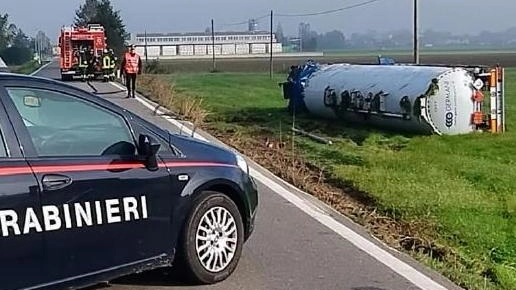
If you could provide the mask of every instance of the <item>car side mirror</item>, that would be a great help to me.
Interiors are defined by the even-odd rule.
[[[141,134],[139,137],[138,148],[138,152],[141,157],[143,157],[145,165],[148,170],[155,171],[159,168],[157,158],[157,153],[161,145],[157,142],[151,137],[147,135]]]

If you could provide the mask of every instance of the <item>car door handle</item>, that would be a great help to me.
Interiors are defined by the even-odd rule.
[[[70,177],[62,175],[44,175],[42,179],[42,183],[44,191],[45,190],[57,190],[62,189],[68,186],[72,183],[72,179]]]

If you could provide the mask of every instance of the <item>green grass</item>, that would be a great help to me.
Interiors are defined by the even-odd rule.
[[[25,74],[29,74],[33,72],[42,66],[36,61],[30,61],[20,66],[16,67],[11,71],[14,73]]]
[[[284,102],[282,98],[278,96],[280,89],[277,84],[283,80],[281,75],[276,75],[272,82],[268,75],[258,73],[238,74],[219,73],[213,74],[206,74],[184,74],[176,75],[171,79],[176,85],[176,90],[181,93],[186,93],[191,95],[202,96],[207,106],[215,116],[221,117],[225,120],[232,115],[236,111],[253,111],[256,109],[276,110],[284,107]],[[253,114],[258,114],[258,112],[253,112]]]
[[[458,136],[409,136],[396,133],[319,121],[304,117],[297,120],[300,128],[331,137],[335,142],[333,146],[322,145],[300,137],[295,141],[310,161],[329,170],[334,177],[350,183],[375,197],[384,213],[405,220],[423,220],[437,224],[438,242],[454,249],[461,261],[440,261],[419,257],[449,277],[462,286],[471,289],[516,289],[516,168],[516,134],[513,128],[516,124],[516,82],[510,81],[516,78],[516,69],[507,69],[507,119],[508,131],[505,135],[478,134]],[[175,83],[178,92],[202,97],[206,106],[212,113],[209,120],[214,128],[234,127],[251,136],[256,129],[264,129],[278,134],[280,126],[285,130],[291,121],[284,108],[286,104],[278,84],[286,76],[277,74],[272,81],[267,74],[233,74],[227,73],[207,74],[182,74],[165,76]]]

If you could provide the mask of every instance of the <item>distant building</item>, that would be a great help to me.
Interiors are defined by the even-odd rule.
[[[9,70],[6,64],[0,56],[0,72],[9,72]]]
[[[137,52],[143,56],[145,52],[145,44],[147,47],[147,55],[149,58],[183,56],[196,57],[207,56],[212,55],[214,49],[216,55],[235,56],[254,56],[262,54],[269,54],[271,47],[271,32],[261,31],[229,32],[215,32],[215,43],[214,47],[211,32],[206,32],[180,33],[140,33],[132,34],[130,42],[136,46]],[[282,44],[277,41],[275,34],[272,34],[272,53],[282,53]],[[250,27],[255,27],[250,22]]]

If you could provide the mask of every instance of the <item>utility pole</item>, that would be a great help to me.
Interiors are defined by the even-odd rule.
[[[211,26],[212,44],[212,60],[213,66],[212,71],[215,72],[216,70],[215,52],[215,38],[214,25],[214,21],[212,18],[211,22]]]
[[[420,64],[419,44],[419,32],[418,13],[418,1],[420,0],[414,0],[414,63],[416,64]]]
[[[298,28],[299,44],[299,51],[302,52],[303,52],[303,32],[301,24],[300,24]]]
[[[42,65],[41,52],[41,35],[39,30],[36,34],[35,41],[35,48],[36,46],[35,53],[38,60],[38,64]]]
[[[40,59],[41,64],[43,61],[43,39],[44,35],[42,32],[40,35],[39,49],[40,57],[39,55]]]
[[[39,37],[38,46],[39,49],[38,50],[39,55],[40,63],[41,64],[43,60],[42,59],[42,38],[40,33]]]
[[[273,10],[271,10],[270,21],[270,59],[270,77],[272,80],[273,76]]]
[[[34,38],[34,58],[35,58],[39,57],[38,48],[38,35],[36,31],[36,34]],[[39,64],[39,59],[38,62]]]
[[[148,65],[148,59],[147,44],[147,33],[145,29],[144,36],[144,41],[145,39],[144,46],[144,51],[146,64]]]

